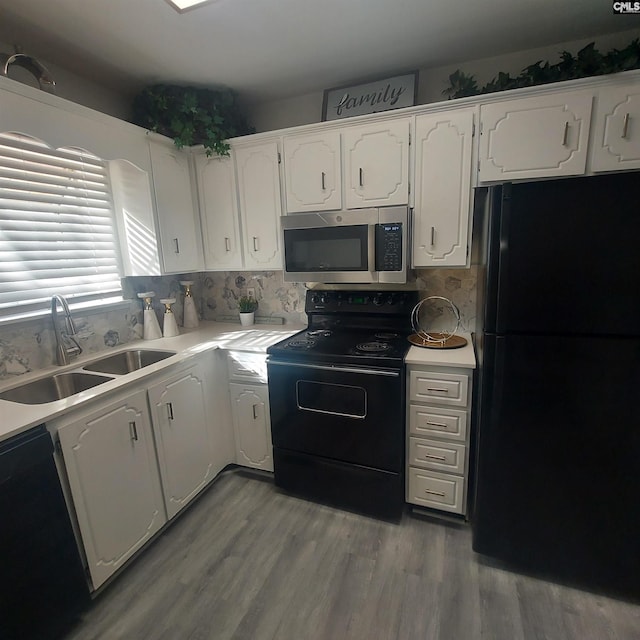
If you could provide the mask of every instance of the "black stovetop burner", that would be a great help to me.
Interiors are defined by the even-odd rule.
[[[272,359],[303,361],[317,361],[342,364],[347,363],[377,367],[396,367],[401,366],[409,344],[406,337],[411,333],[410,314],[417,300],[417,292],[398,292],[308,291],[305,306],[309,320],[308,328],[268,348],[267,352]]]

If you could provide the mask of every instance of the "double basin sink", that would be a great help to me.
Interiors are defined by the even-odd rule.
[[[98,359],[83,366],[81,371],[62,372],[18,386],[0,393],[0,399],[23,404],[42,404],[66,398],[114,379],[112,376],[124,375],[161,361],[176,354],[172,351],[148,350],[137,349],[123,351]]]

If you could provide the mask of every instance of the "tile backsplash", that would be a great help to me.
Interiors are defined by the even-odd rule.
[[[156,277],[123,278],[124,303],[107,311],[72,312],[78,331],[78,340],[86,355],[128,343],[142,337],[142,303],[137,297],[138,292],[155,291],[154,306],[162,327],[160,298],[177,298],[173,308],[180,325],[183,314],[183,289],[179,280],[194,280],[192,290],[200,317],[206,320],[233,319],[237,313],[237,300],[251,288],[255,289],[258,305],[257,316],[282,319],[284,323],[305,323],[304,302],[307,288],[304,283],[284,283],[281,271],[264,272],[212,272]],[[55,338],[49,315],[39,318],[0,326],[0,380],[55,365]],[[477,268],[469,269],[445,269],[419,270],[415,272],[415,282],[408,283],[407,288],[417,288],[423,297],[434,295],[446,297],[454,302],[461,313],[461,331],[475,331]]]

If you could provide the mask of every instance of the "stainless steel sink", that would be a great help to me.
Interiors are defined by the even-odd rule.
[[[176,354],[172,351],[148,350],[127,350],[106,357],[84,366],[83,369],[108,374],[121,375],[129,373],[163,360]]]
[[[71,372],[57,374],[28,383],[0,393],[0,399],[23,404],[42,404],[66,398],[109,381],[114,378],[99,375],[95,375],[77,372]]]

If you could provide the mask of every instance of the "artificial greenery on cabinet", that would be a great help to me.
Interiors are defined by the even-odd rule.
[[[156,84],[146,88],[135,97],[133,104],[133,123],[172,138],[178,148],[199,144],[203,144],[207,155],[228,155],[230,147],[227,140],[234,137],[254,133],[255,129],[248,123],[239,106],[236,93],[229,89],[209,89],[160,84]]]
[[[569,51],[562,51],[560,62],[553,64],[540,60],[524,68],[518,76],[512,77],[509,73],[501,72],[485,85],[479,88],[473,75],[467,74],[458,69],[448,77],[450,84],[442,93],[450,99],[569,80],[619,72],[640,68],[640,39],[636,39],[623,49],[613,49],[607,53],[603,54],[595,48],[594,41],[583,48],[574,56]]]

